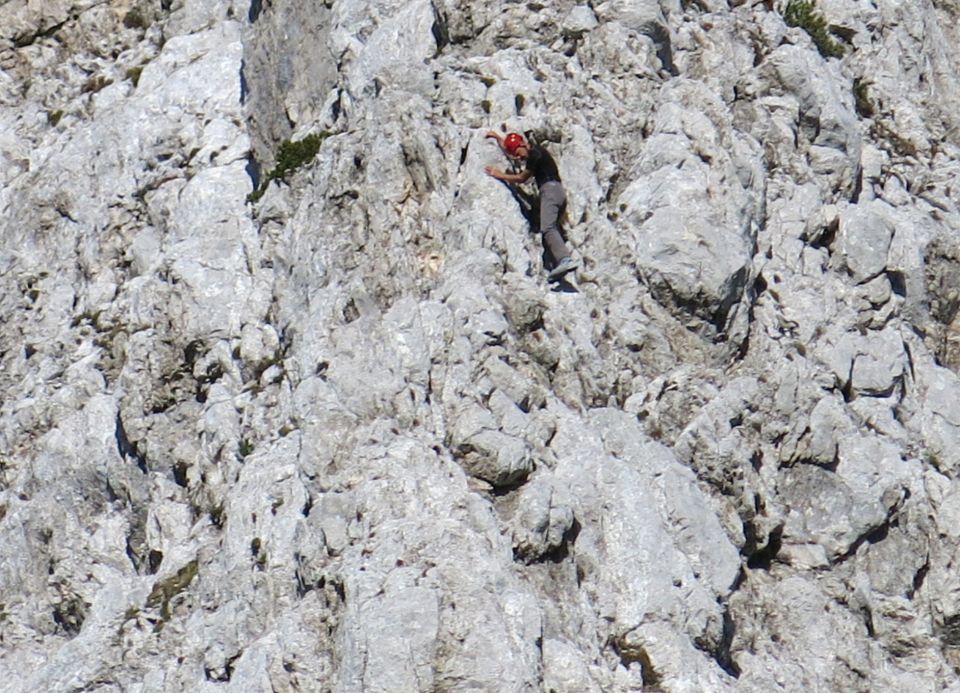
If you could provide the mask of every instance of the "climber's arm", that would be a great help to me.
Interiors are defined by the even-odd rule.
[[[506,173],[492,166],[487,166],[484,171],[489,175],[499,180],[509,183],[522,183],[528,180],[533,175],[530,171],[526,169],[518,173]]]
[[[492,138],[496,140],[498,144],[502,151],[506,152],[504,148],[504,139],[502,135],[496,131],[490,130],[485,134],[485,138]]]

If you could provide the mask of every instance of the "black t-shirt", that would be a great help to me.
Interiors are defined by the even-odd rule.
[[[534,145],[530,148],[526,163],[526,169],[532,173],[537,182],[538,186],[542,186],[546,183],[552,181],[561,181],[557,165],[548,151],[539,145]]]

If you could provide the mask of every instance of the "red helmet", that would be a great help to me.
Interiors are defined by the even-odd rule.
[[[523,137],[523,136],[517,133],[509,133],[504,139],[504,148],[510,156],[515,156],[518,148],[527,146],[526,142]]]

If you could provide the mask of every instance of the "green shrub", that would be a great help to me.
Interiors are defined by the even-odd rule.
[[[275,168],[268,172],[258,188],[248,196],[248,201],[256,202],[262,197],[270,183],[276,180],[286,181],[288,175],[313,159],[318,152],[321,144],[331,133],[325,132],[309,135],[298,141],[287,140],[282,142],[277,153]]]
[[[311,134],[298,141],[284,141],[280,146],[277,157],[277,165],[274,171],[275,178],[285,179],[287,174],[312,160],[318,152],[321,144],[327,133],[322,134]]]
[[[853,83],[853,92],[855,100],[855,108],[857,112],[861,117],[868,118],[873,116],[875,112],[874,106],[869,97],[869,88],[872,83],[857,76]]]
[[[826,19],[817,11],[814,0],[789,0],[784,10],[783,15],[785,21],[789,26],[802,28],[811,38],[823,57],[842,57],[844,53],[843,46],[832,38]]]

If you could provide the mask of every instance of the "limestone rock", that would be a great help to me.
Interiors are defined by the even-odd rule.
[[[624,691],[960,690],[959,532],[960,386],[957,377],[958,82],[959,10],[954,3],[817,3],[844,57],[823,57],[804,28],[787,26],[778,3],[657,0],[538,3],[462,0],[293,2],[0,0],[0,653],[7,691]],[[563,231],[580,267],[561,284],[546,283],[535,185],[496,182],[484,167],[510,168],[487,131],[525,132],[552,152],[568,195]]]
[[[563,554],[575,540],[575,517],[569,501],[551,477],[546,478],[542,475],[524,485],[513,502],[513,525],[514,555],[527,563],[546,559],[550,557],[561,558]]]

